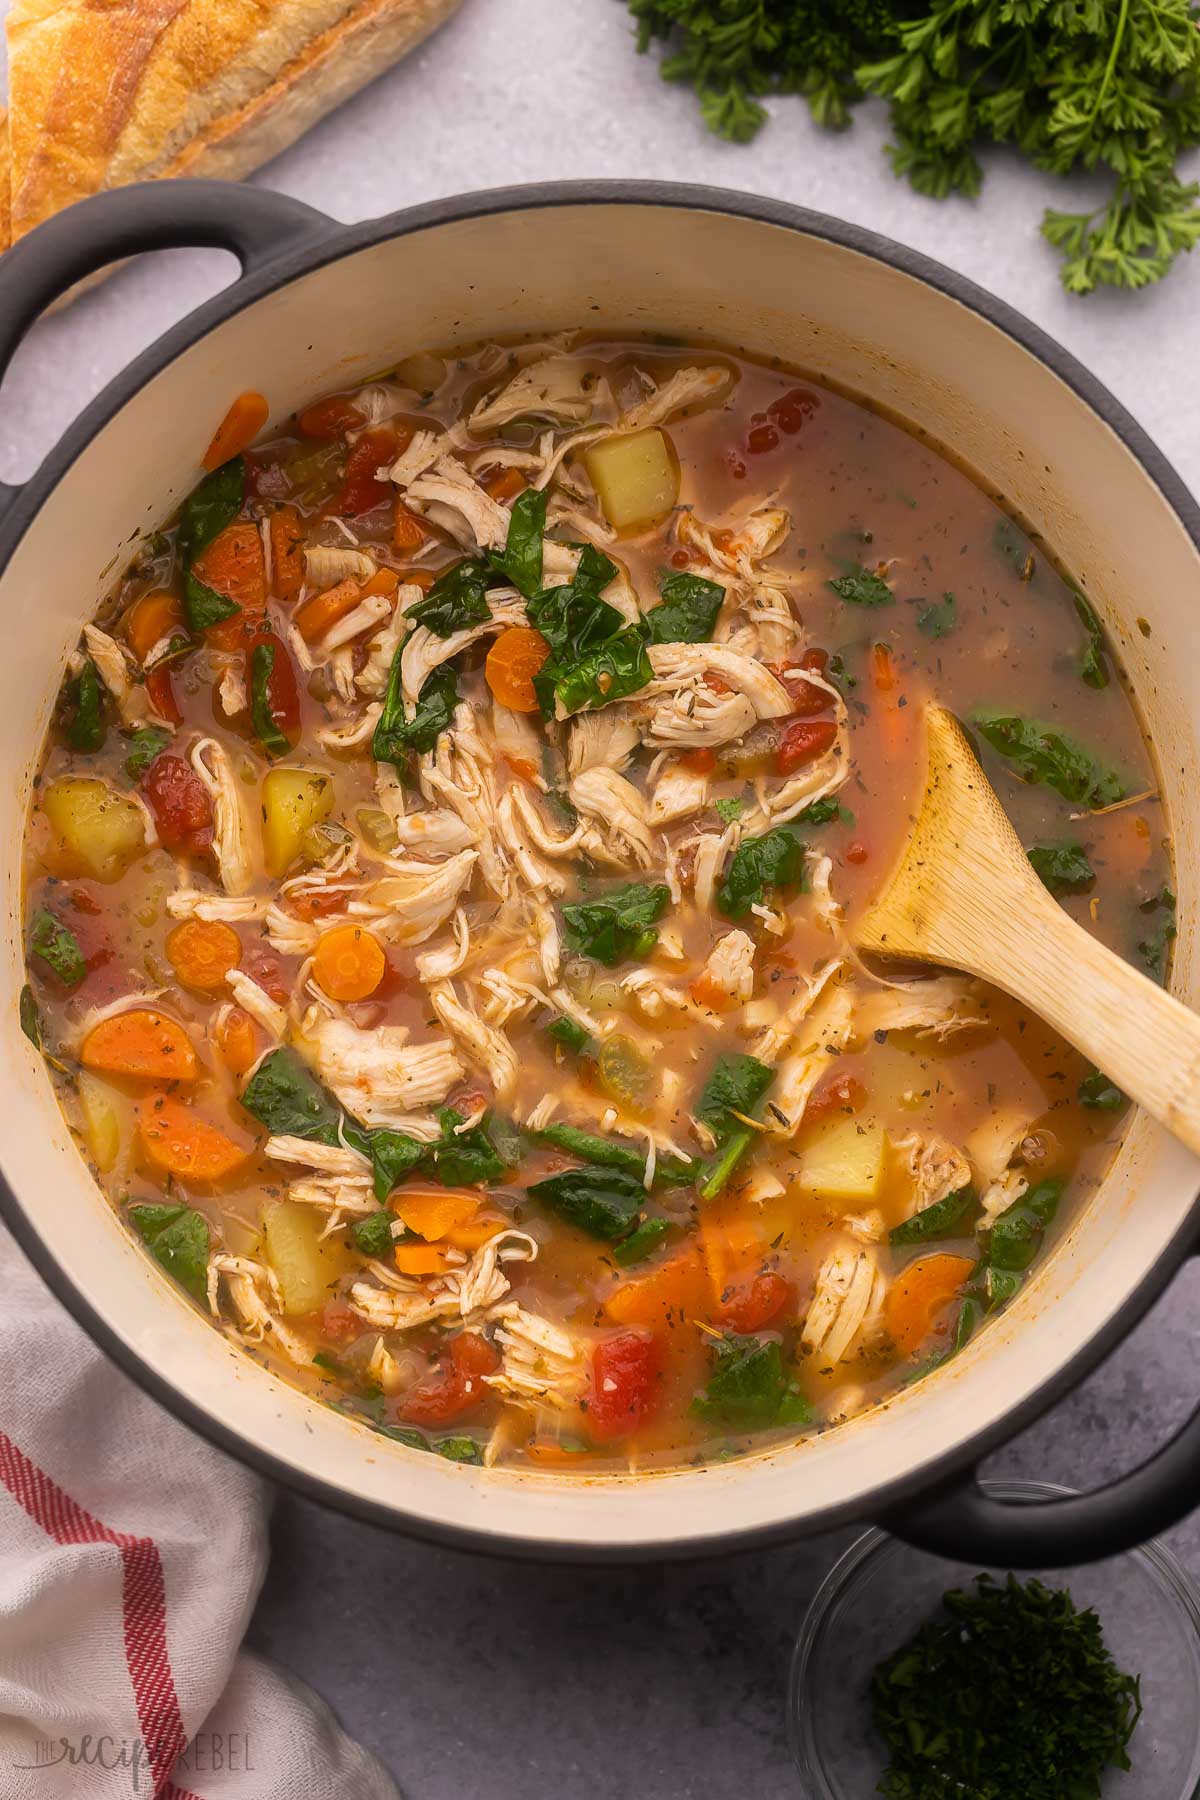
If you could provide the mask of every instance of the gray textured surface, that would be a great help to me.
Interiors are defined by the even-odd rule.
[[[391,1768],[409,1800],[458,1800],[471,1795],[710,1797],[752,1792],[761,1800],[796,1793],[783,1731],[787,1654],[807,1599],[850,1534],[714,1565],[585,1573],[479,1560],[405,1543],[281,1496],[272,1569],[252,1631],[255,1644],[312,1682]],[[704,135],[688,95],[660,85],[654,63],[632,57],[625,11],[615,0],[466,0],[464,11],[408,64],[383,79],[268,170],[264,180],[348,220],[472,188],[561,177],[640,176],[702,181],[772,194],[873,226],[944,260],[1010,300],[1061,339],[1129,405],[1195,489],[1200,489],[1200,374],[1190,330],[1200,298],[1200,258],[1147,295],[1068,300],[1035,227],[1041,206],[1061,200],[1057,185],[1000,156],[990,165],[985,202],[934,205],[893,181],[881,156],[886,119],[864,108],[848,138],[829,140],[812,129],[801,106],[788,102],[756,146],[733,150]],[[222,256],[180,253],[143,262],[31,334],[5,387],[0,430],[0,479],[23,477],[86,398],[133,353],[233,273]],[[1193,1326],[1200,1272],[1187,1269],[1147,1322],[1082,1390],[994,1460],[996,1469],[1086,1487],[1132,1465],[1170,1432],[1200,1385],[1200,1349]],[[1173,1533],[1175,1548],[1200,1575],[1200,1524]]]

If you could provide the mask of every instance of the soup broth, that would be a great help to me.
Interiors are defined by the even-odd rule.
[[[27,835],[28,1028],[43,1046],[66,1113],[110,1202],[190,1300],[276,1373],[413,1449],[576,1472],[700,1461],[835,1426],[947,1360],[1012,1297],[1112,1155],[1124,1097],[1032,1015],[966,977],[862,965],[850,929],[901,848],[922,776],[922,706],[935,697],[972,727],[987,771],[1046,884],[1093,933],[1162,979],[1174,922],[1167,846],[1152,763],[1119,670],[1088,604],[994,499],[936,449],[848,395],[733,353],[577,336],[414,358],[356,391],[327,397],[252,444],[264,408],[243,395],[183,511],[145,542],[73,659],[42,761]]]

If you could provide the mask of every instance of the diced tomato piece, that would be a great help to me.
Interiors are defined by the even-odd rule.
[[[804,652],[800,659],[800,665],[804,670],[824,675],[829,662],[829,653],[821,648],[810,648]]]
[[[462,1332],[451,1341],[449,1367],[443,1367],[422,1380],[405,1399],[400,1409],[400,1416],[409,1423],[430,1426],[442,1425],[461,1417],[485,1399],[489,1392],[481,1377],[494,1373],[500,1364],[499,1355],[487,1339],[478,1333]]]
[[[297,426],[302,436],[320,441],[331,441],[352,430],[359,429],[365,422],[363,415],[347,395],[329,395],[314,403],[300,412],[297,418]]]
[[[819,395],[809,390],[795,388],[769,404],[767,411],[785,433],[793,435],[799,432],[816,411],[819,404]]]
[[[172,725],[180,724],[183,716],[175,695],[169,665],[160,662],[145,677],[146,693],[156,714]]]
[[[716,1310],[716,1323],[738,1334],[750,1334],[762,1329],[795,1301],[796,1291],[792,1283],[774,1271],[763,1271],[724,1294]]]
[[[164,751],[150,764],[141,777],[141,787],[153,814],[159,838],[165,847],[198,855],[211,844],[213,825],[212,809],[209,794],[197,775],[184,759]]]
[[[671,554],[670,562],[674,568],[681,571],[687,569],[690,565],[691,559],[689,551],[683,548],[679,548]]]
[[[299,688],[294,665],[289,652],[281,640],[271,633],[260,630],[246,652],[245,679],[247,693],[252,692],[252,673],[254,653],[259,645],[270,645],[274,651],[274,660],[267,686],[267,698],[272,720],[293,746],[299,740],[301,722]]]
[[[833,705],[833,697],[828,690],[817,685],[803,671],[803,664],[797,661],[781,665],[772,665],[772,670],[787,691],[792,703],[794,716],[807,717],[823,712]]]
[[[354,444],[347,461],[341,487],[330,509],[333,514],[349,517],[356,517],[392,500],[394,491],[390,482],[377,478],[377,469],[393,461],[397,453],[397,436],[389,427],[379,427],[363,433]]]
[[[286,1004],[291,998],[291,986],[284,973],[282,961],[273,948],[263,941],[257,940],[248,945],[243,952],[242,966],[257,984],[277,1003]]]
[[[777,448],[780,441],[779,429],[764,414],[756,413],[751,416],[750,428],[747,434],[746,443],[747,452],[751,455],[765,454]]]
[[[731,449],[725,453],[724,461],[727,473],[733,480],[740,481],[745,479],[747,475],[747,465],[736,450]]]
[[[805,1108],[805,1120],[812,1120],[836,1110],[852,1113],[860,1111],[868,1096],[862,1081],[852,1074],[845,1072],[825,1077],[818,1085],[809,1099]]]
[[[785,728],[776,752],[776,767],[779,774],[786,775],[810,762],[830,748],[837,736],[836,722],[828,720],[799,720]]]
[[[342,1341],[362,1335],[367,1328],[367,1322],[343,1300],[335,1298],[326,1303],[320,1317],[320,1329],[325,1336],[336,1341]]]
[[[703,677],[704,683],[712,692],[719,694],[727,694],[733,691],[730,684],[714,670],[706,670]]]
[[[710,748],[702,746],[683,752],[680,757],[681,764],[690,771],[698,773],[709,773],[716,767],[716,753]]]
[[[641,1424],[653,1403],[661,1362],[659,1345],[655,1336],[648,1332],[631,1330],[603,1339],[593,1353],[591,1382],[587,1407],[588,1434],[604,1443],[627,1436]]]
[[[293,916],[310,923],[317,918],[340,911],[344,908],[349,897],[349,889],[327,887],[322,889],[295,893],[288,896],[286,902],[287,909]]]
[[[73,908],[89,917],[98,917],[102,915],[104,909],[100,902],[83,887],[75,887],[70,894],[70,902]]]
[[[863,865],[869,860],[869,851],[865,845],[857,840],[848,845],[844,853],[845,860],[854,865]]]

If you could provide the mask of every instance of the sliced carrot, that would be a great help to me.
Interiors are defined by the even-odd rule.
[[[494,641],[485,662],[485,675],[489,688],[502,705],[519,712],[532,712],[538,709],[538,701],[532,680],[550,656],[550,645],[541,633],[529,626],[513,626],[503,630]]]
[[[298,509],[284,504],[270,515],[269,527],[272,561],[272,585],[275,593],[281,600],[289,603],[297,599],[304,583],[303,536],[303,524]]]
[[[393,546],[398,552],[410,554],[419,548],[424,543],[426,534],[422,520],[398,497],[395,503],[392,539]]]
[[[873,645],[871,662],[874,685],[881,694],[892,692],[896,684],[895,670],[890,648],[885,644],[877,642]]]
[[[192,918],[184,921],[173,929],[166,939],[166,954],[181,982],[186,986],[205,992],[215,992],[221,989],[230,970],[237,967],[241,959],[241,941],[229,924]]]
[[[160,1081],[185,1081],[194,1079],[197,1073],[197,1060],[193,1046],[184,1028],[176,1021],[153,1008],[133,1008],[110,1016],[95,1025],[84,1040],[81,1050],[81,1063],[94,1071]]]
[[[373,993],[382,980],[387,968],[386,955],[378,941],[370,931],[354,925],[343,925],[330,930],[319,939],[313,958],[313,974],[318,984],[330,998],[340,1002],[360,1001]]]
[[[408,1230],[429,1241],[444,1239],[451,1231],[461,1228],[478,1213],[481,1204],[479,1195],[470,1191],[441,1188],[429,1190],[406,1187],[395,1197],[394,1208]]]
[[[379,595],[390,598],[396,594],[400,578],[397,572],[391,568],[381,567],[361,585],[361,598]]]
[[[183,716],[176,697],[169,664],[160,662],[145,675],[144,688],[152,708],[158,717],[172,725],[181,724]]]
[[[444,1235],[445,1244],[472,1254],[507,1227],[509,1221],[499,1214],[485,1213],[447,1230]]]
[[[211,472],[249,447],[262,429],[269,415],[269,406],[265,397],[257,391],[247,390],[238,395],[231,405],[216,431],[202,460],[202,467]]]
[[[239,1076],[246,1074],[254,1064],[258,1053],[254,1023],[250,1016],[239,1007],[231,1006],[225,1013],[216,1033],[217,1046],[224,1062],[232,1074]]]
[[[909,753],[912,739],[911,718],[916,714],[913,707],[904,705],[904,695],[899,692],[900,678],[890,646],[876,642],[871,651],[871,675],[878,699],[876,709],[880,723],[880,736],[888,760],[903,761]]]
[[[158,589],[141,596],[132,607],[125,620],[125,635],[131,649],[139,662],[143,663],[153,648],[164,639],[186,634],[182,602],[178,595]]]
[[[574,1469],[586,1471],[591,1464],[587,1451],[569,1450],[559,1443],[551,1440],[534,1440],[526,1445],[524,1453],[529,1460],[536,1465],[563,1471]]]
[[[396,1244],[394,1251],[395,1265],[399,1273],[412,1276],[429,1275],[443,1273],[449,1266],[444,1250],[432,1245]]]
[[[941,1321],[941,1316],[958,1295],[975,1266],[970,1259],[945,1253],[937,1253],[920,1259],[904,1269],[889,1290],[884,1308],[886,1329],[898,1351],[908,1355],[915,1351]]]
[[[654,1326],[677,1324],[707,1310],[708,1294],[701,1254],[695,1245],[689,1245],[676,1256],[641,1275],[626,1278],[609,1290],[603,1302],[607,1317],[620,1324]]]
[[[138,1110],[139,1131],[147,1159],[157,1169],[183,1180],[207,1184],[221,1181],[242,1167],[248,1159],[249,1151],[236,1143],[224,1132],[179,1101],[160,1095],[143,1102]]]
[[[516,468],[510,466],[496,469],[487,474],[481,484],[490,497],[502,504],[506,504],[525,490],[528,484],[523,474]]]
[[[347,616],[359,605],[362,595],[361,583],[348,576],[323,592],[307,599],[297,610],[294,616],[294,625],[308,644],[316,643],[334,625]]]
[[[234,650],[244,647],[247,630],[265,612],[267,601],[265,562],[262,541],[258,526],[250,520],[235,520],[218,535],[193,565],[193,573],[204,584],[236,603],[241,612],[209,627],[205,634],[206,641],[217,649]]]

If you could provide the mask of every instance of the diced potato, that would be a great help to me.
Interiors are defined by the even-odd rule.
[[[584,461],[606,519],[617,529],[654,522],[666,515],[677,502],[679,491],[679,471],[666,436],[660,429],[650,429],[630,435],[603,439],[586,450]]]
[[[329,776],[308,769],[279,767],[268,772],[263,783],[263,843],[267,875],[276,879],[283,876],[300,855],[305,834],[329,816],[334,804],[333,782]]]
[[[120,1149],[120,1121],[111,1091],[104,1082],[85,1072],[81,1072],[78,1083],[78,1094],[82,1118],[84,1139],[89,1154],[99,1173],[110,1173],[116,1164]]]
[[[145,818],[137,802],[122,795],[101,779],[68,777],[52,783],[43,796],[42,806],[64,859],[71,865],[71,872],[109,883],[116,881],[145,848]]]
[[[230,1255],[256,1259],[260,1256],[263,1246],[263,1232],[233,1215],[225,1215],[222,1221],[222,1231],[225,1249]]]
[[[348,1252],[331,1240],[320,1241],[324,1217],[315,1209],[296,1202],[284,1200],[269,1206],[264,1213],[264,1234],[267,1260],[279,1283],[284,1311],[289,1314],[306,1314],[319,1310],[330,1297],[333,1285],[352,1265]]]
[[[402,382],[423,394],[433,393],[446,378],[446,364],[442,358],[428,353],[419,353],[405,359],[396,366],[396,375]]]
[[[880,1126],[851,1117],[833,1117],[815,1130],[801,1152],[795,1180],[803,1187],[846,1205],[876,1200],[883,1176],[886,1141],[885,1133]]]

